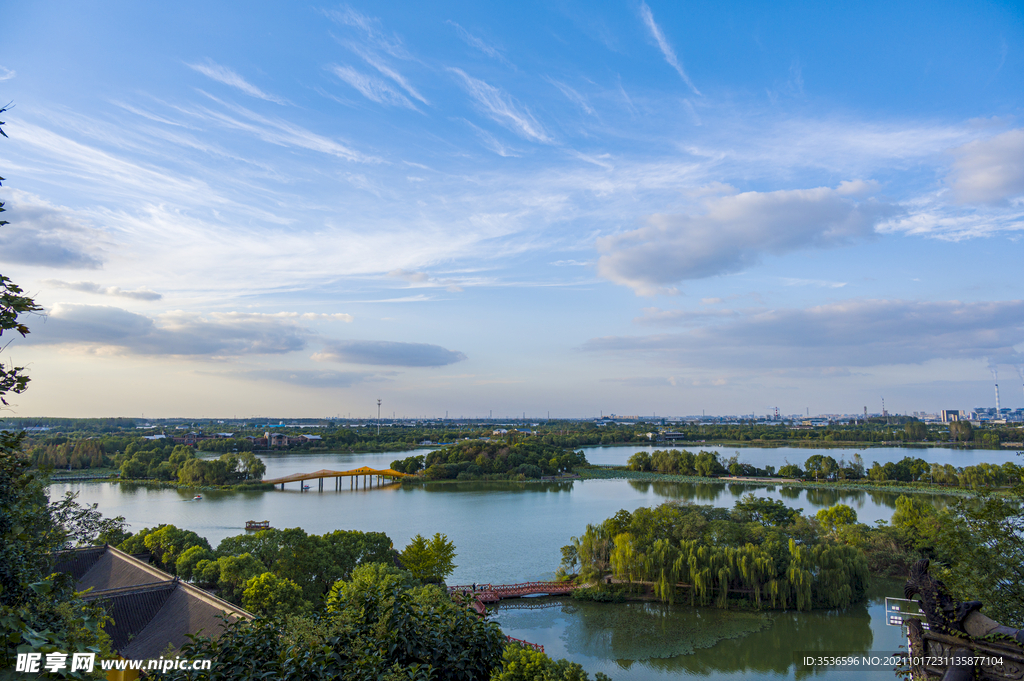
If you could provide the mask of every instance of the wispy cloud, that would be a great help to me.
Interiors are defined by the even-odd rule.
[[[50,279],[40,282],[44,285],[52,287],[102,295],[121,297],[137,300],[154,301],[162,299],[162,294],[143,288],[131,290],[126,290],[116,286],[105,287],[97,283],[84,281],[70,282]]]
[[[379,19],[365,15],[348,6],[344,6],[337,10],[324,10],[324,14],[329,18],[339,24],[355,28],[363,34],[364,39],[376,47],[393,56],[403,58],[407,56],[400,39],[394,34],[389,35],[384,32]]]
[[[551,144],[552,140],[526,107],[519,104],[507,93],[481,80],[473,78],[457,67],[448,69],[459,77],[464,88],[475,100],[484,113],[493,120],[523,137],[538,142]]]
[[[443,287],[449,292],[462,292],[464,289],[460,282],[450,279],[442,279],[433,277],[426,273],[401,269],[397,269],[388,273],[389,277],[401,279],[407,282],[412,286],[417,287],[431,286],[432,287]]]
[[[210,59],[203,63],[185,64],[190,68],[216,81],[237,89],[253,97],[283,105],[288,104],[287,100],[265,92],[247,81],[240,75],[228,67],[217,64]]]
[[[500,50],[477,37],[473,35],[456,22],[449,20],[445,22],[454,27],[462,40],[472,47],[492,58],[512,68],[516,68],[504,55]]]
[[[202,93],[246,120],[241,120],[218,111],[205,108],[190,113],[218,122],[227,127],[251,133],[258,138],[270,143],[286,147],[297,147],[326,154],[353,161],[366,162],[380,162],[378,158],[367,156],[343,144],[281,119],[264,117],[246,108],[226,102],[207,93]],[[188,109],[180,108],[184,113],[189,113]]]
[[[327,69],[338,78],[358,91],[366,98],[378,103],[387,105],[400,106],[413,110],[418,110],[416,106],[404,95],[386,81],[378,77],[360,72],[350,66],[330,65]]]
[[[571,101],[581,108],[587,114],[594,116],[595,112],[585,97],[571,87],[566,84],[548,77],[548,81],[554,85],[564,95]]]
[[[8,69],[6,67],[0,66],[0,82],[12,79],[16,77],[16,71]]]
[[[413,87],[403,75],[385,63],[381,58],[376,55],[369,53],[354,46],[349,46],[369,64],[379,71],[383,75],[389,78],[405,91],[412,97],[429,106],[428,100],[414,87]]]
[[[660,27],[655,21],[652,13],[646,2],[642,2],[640,9],[641,16],[646,26],[657,43],[667,63],[675,69],[683,80],[693,91],[696,95],[701,95],[701,93],[692,82],[679,61],[673,48],[664,35]]]

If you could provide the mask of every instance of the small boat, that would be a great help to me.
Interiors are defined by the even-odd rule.
[[[310,488],[310,486],[308,485],[303,485],[302,488],[304,490],[309,490]]]
[[[268,520],[260,521],[255,521],[251,520],[246,522],[245,529],[248,531],[257,531],[271,529],[270,524]]]
[[[202,500],[202,495],[200,494],[196,494],[193,498],[193,500]]]

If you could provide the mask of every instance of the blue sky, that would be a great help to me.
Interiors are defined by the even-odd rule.
[[[993,374],[1002,382],[1002,406],[1024,406],[1024,313],[1019,266],[1024,225],[1024,13],[1013,3],[850,3],[840,8],[810,3],[651,3],[268,4],[24,3],[5,9],[5,36],[0,48],[0,100],[13,101],[0,151],[9,224],[0,235],[0,267],[46,307],[27,338],[7,346],[4,359],[28,365],[34,383],[16,402],[14,415],[280,416],[374,414],[377,397],[397,416],[658,414],[877,411],[928,411],[991,405]]]

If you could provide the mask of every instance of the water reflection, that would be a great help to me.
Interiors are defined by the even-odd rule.
[[[803,512],[812,514],[818,509],[832,506],[838,503],[845,504],[857,510],[867,511],[871,517],[860,519],[869,523],[877,519],[888,519],[896,505],[896,500],[904,493],[899,491],[886,491],[815,487],[778,486],[773,485],[761,486],[738,483],[703,483],[650,480],[627,480],[628,485],[639,493],[671,500],[688,500],[698,504],[705,503],[730,507],[745,494],[752,494],[783,500],[790,507],[798,508],[804,501]],[[949,495],[927,494],[926,498],[939,509],[947,507],[957,498]]]
[[[880,580],[870,591],[868,601],[840,611],[754,613],[649,603],[608,604],[544,598],[547,608],[536,602],[528,604],[506,601],[497,606],[495,619],[507,634],[545,645],[547,652],[556,657],[564,656],[583,665],[590,672],[602,671],[619,680],[683,675],[753,677],[800,679],[815,676],[848,678],[834,669],[798,667],[794,659],[797,653],[833,653],[839,651],[862,654],[880,651],[894,652],[902,642],[899,628],[884,627],[884,596],[899,594],[901,583]],[[877,678],[891,678],[891,672],[880,672]]]
[[[460,481],[456,483],[439,482],[435,483],[428,483],[415,487],[406,488],[407,490],[420,489],[430,493],[446,493],[517,492],[572,492],[574,482],[570,481],[562,481],[519,482],[511,481]]]
[[[714,502],[721,496],[725,488],[724,483],[699,483],[646,480],[628,480],[628,484],[634,489],[643,494],[653,493],[658,496],[676,500],[684,499],[696,502]]]

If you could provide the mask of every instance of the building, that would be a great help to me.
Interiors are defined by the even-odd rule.
[[[252,614],[199,588],[181,581],[137,558],[108,545],[62,551],[57,556],[55,571],[70,574],[75,581],[75,591],[90,590],[81,597],[87,601],[99,601],[114,620],[104,626],[104,631],[111,637],[113,649],[124,659],[153,659],[172,656],[188,641],[187,635],[202,635],[217,638],[222,630],[224,616],[230,621],[253,618]]]
[[[947,423],[961,420],[961,412],[958,410],[941,410],[940,414],[940,418],[943,423]]]

